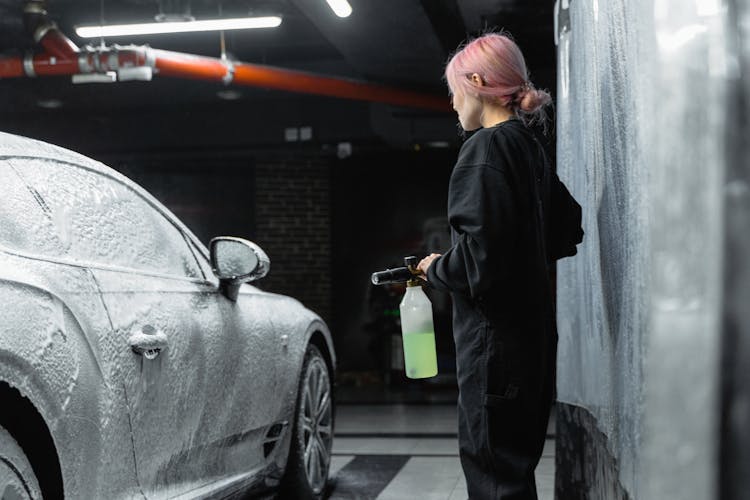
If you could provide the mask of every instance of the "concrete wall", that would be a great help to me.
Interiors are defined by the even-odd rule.
[[[558,423],[557,498],[708,499],[717,496],[719,482],[720,364],[725,215],[723,197],[730,150],[743,139],[737,136],[727,142],[730,85],[735,76],[737,48],[730,44],[734,20],[721,0],[558,0],[558,171],[583,206],[586,238],[578,256],[559,263],[558,320],[560,333],[558,396],[561,406]]]

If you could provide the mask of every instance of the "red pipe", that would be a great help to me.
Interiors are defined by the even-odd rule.
[[[33,56],[33,66],[35,75],[42,76],[55,76],[70,75],[78,73],[78,61],[75,59],[59,59],[56,57],[49,54],[37,54]]]
[[[448,98],[430,95],[363,82],[339,78],[316,75],[308,73],[264,66],[243,63],[236,66],[234,80],[236,84],[258,86],[303,93],[308,93],[342,98],[386,103],[401,106],[422,108],[446,112],[450,111]]]
[[[0,78],[11,78],[24,76],[23,61],[19,58],[0,58]]]
[[[74,58],[79,50],[76,44],[73,42],[53,25],[52,24],[42,36],[39,42],[46,51],[48,53],[59,58]]]
[[[205,80],[222,81],[231,77],[229,63],[218,59],[160,50],[152,50],[155,57],[155,62],[154,66],[160,74],[167,76]]]
[[[31,62],[33,73],[26,76],[67,75],[113,71],[126,67],[152,66],[159,73],[165,76],[213,81],[303,93],[383,103],[406,107],[426,109],[443,112],[450,112],[451,108],[447,97],[436,96],[364,82],[248,63],[233,63],[219,59],[140,47],[130,47],[119,49],[102,49],[58,55],[71,49],[66,37],[54,35],[55,30],[50,30],[43,38],[50,47],[54,46],[56,53],[36,54]],[[20,77],[26,74],[22,58],[0,58],[0,78]]]
[[[76,57],[79,67],[79,73],[91,73],[113,71],[123,68],[146,66],[148,62],[148,48],[137,47],[117,50],[100,49],[96,51],[81,52]],[[79,66],[83,63],[83,67]]]
[[[159,50],[154,50],[156,68],[161,75],[168,76],[230,82],[239,85],[261,87],[288,91],[375,102],[381,102],[400,106],[421,108],[447,112],[451,110],[448,98],[430,95],[347,79],[317,75],[305,72],[247,63],[229,63],[218,59]]]

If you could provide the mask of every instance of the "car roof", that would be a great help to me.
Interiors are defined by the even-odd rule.
[[[92,169],[106,174],[108,170],[113,170],[101,163],[73,151],[58,146],[34,139],[0,131],[0,156],[5,157],[10,156],[17,157],[38,158],[49,159],[71,163],[88,167]]]
[[[65,148],[34,139],[0,131],[0,161],[7,158],[43,159],[68,164],[93,171],[113,179],[135,191],[140,195],[156,209],[166,216],[193,241],[204,254],[208,255],[206,247],[195,236],[174,214],[143,188],[122,174],[100,162]]]

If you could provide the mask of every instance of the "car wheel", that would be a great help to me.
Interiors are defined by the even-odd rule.
[[[282,484],[280,498],[311,499],[316,500],[322,498],[327,482],[330,465],[333,434],[333,417],[331,381],[326,362],[317,347],[310,345],[307,349],[302,369],[297,397],[292,439],[286,473]]]
[[[3,500],[42,499],[40,486],[31,465],[24,452],[17,442],[5,428],[0,425],[0,496]]]

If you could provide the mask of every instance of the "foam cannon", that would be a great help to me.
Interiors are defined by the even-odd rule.
[[[422,284],[427,282],[420,278],[422,272],[417,269],[418,259],[414,256],[405,257],[405,267],[401,267],[373,273],[371,278],[374,285],[379,285],[399,283],[406,283],[407,287],[404,297],[400,304],[400,311],[405,369],[407,377],[415,379],[428,378],[437,375],[437,365],[432,304],[422,288]]]

